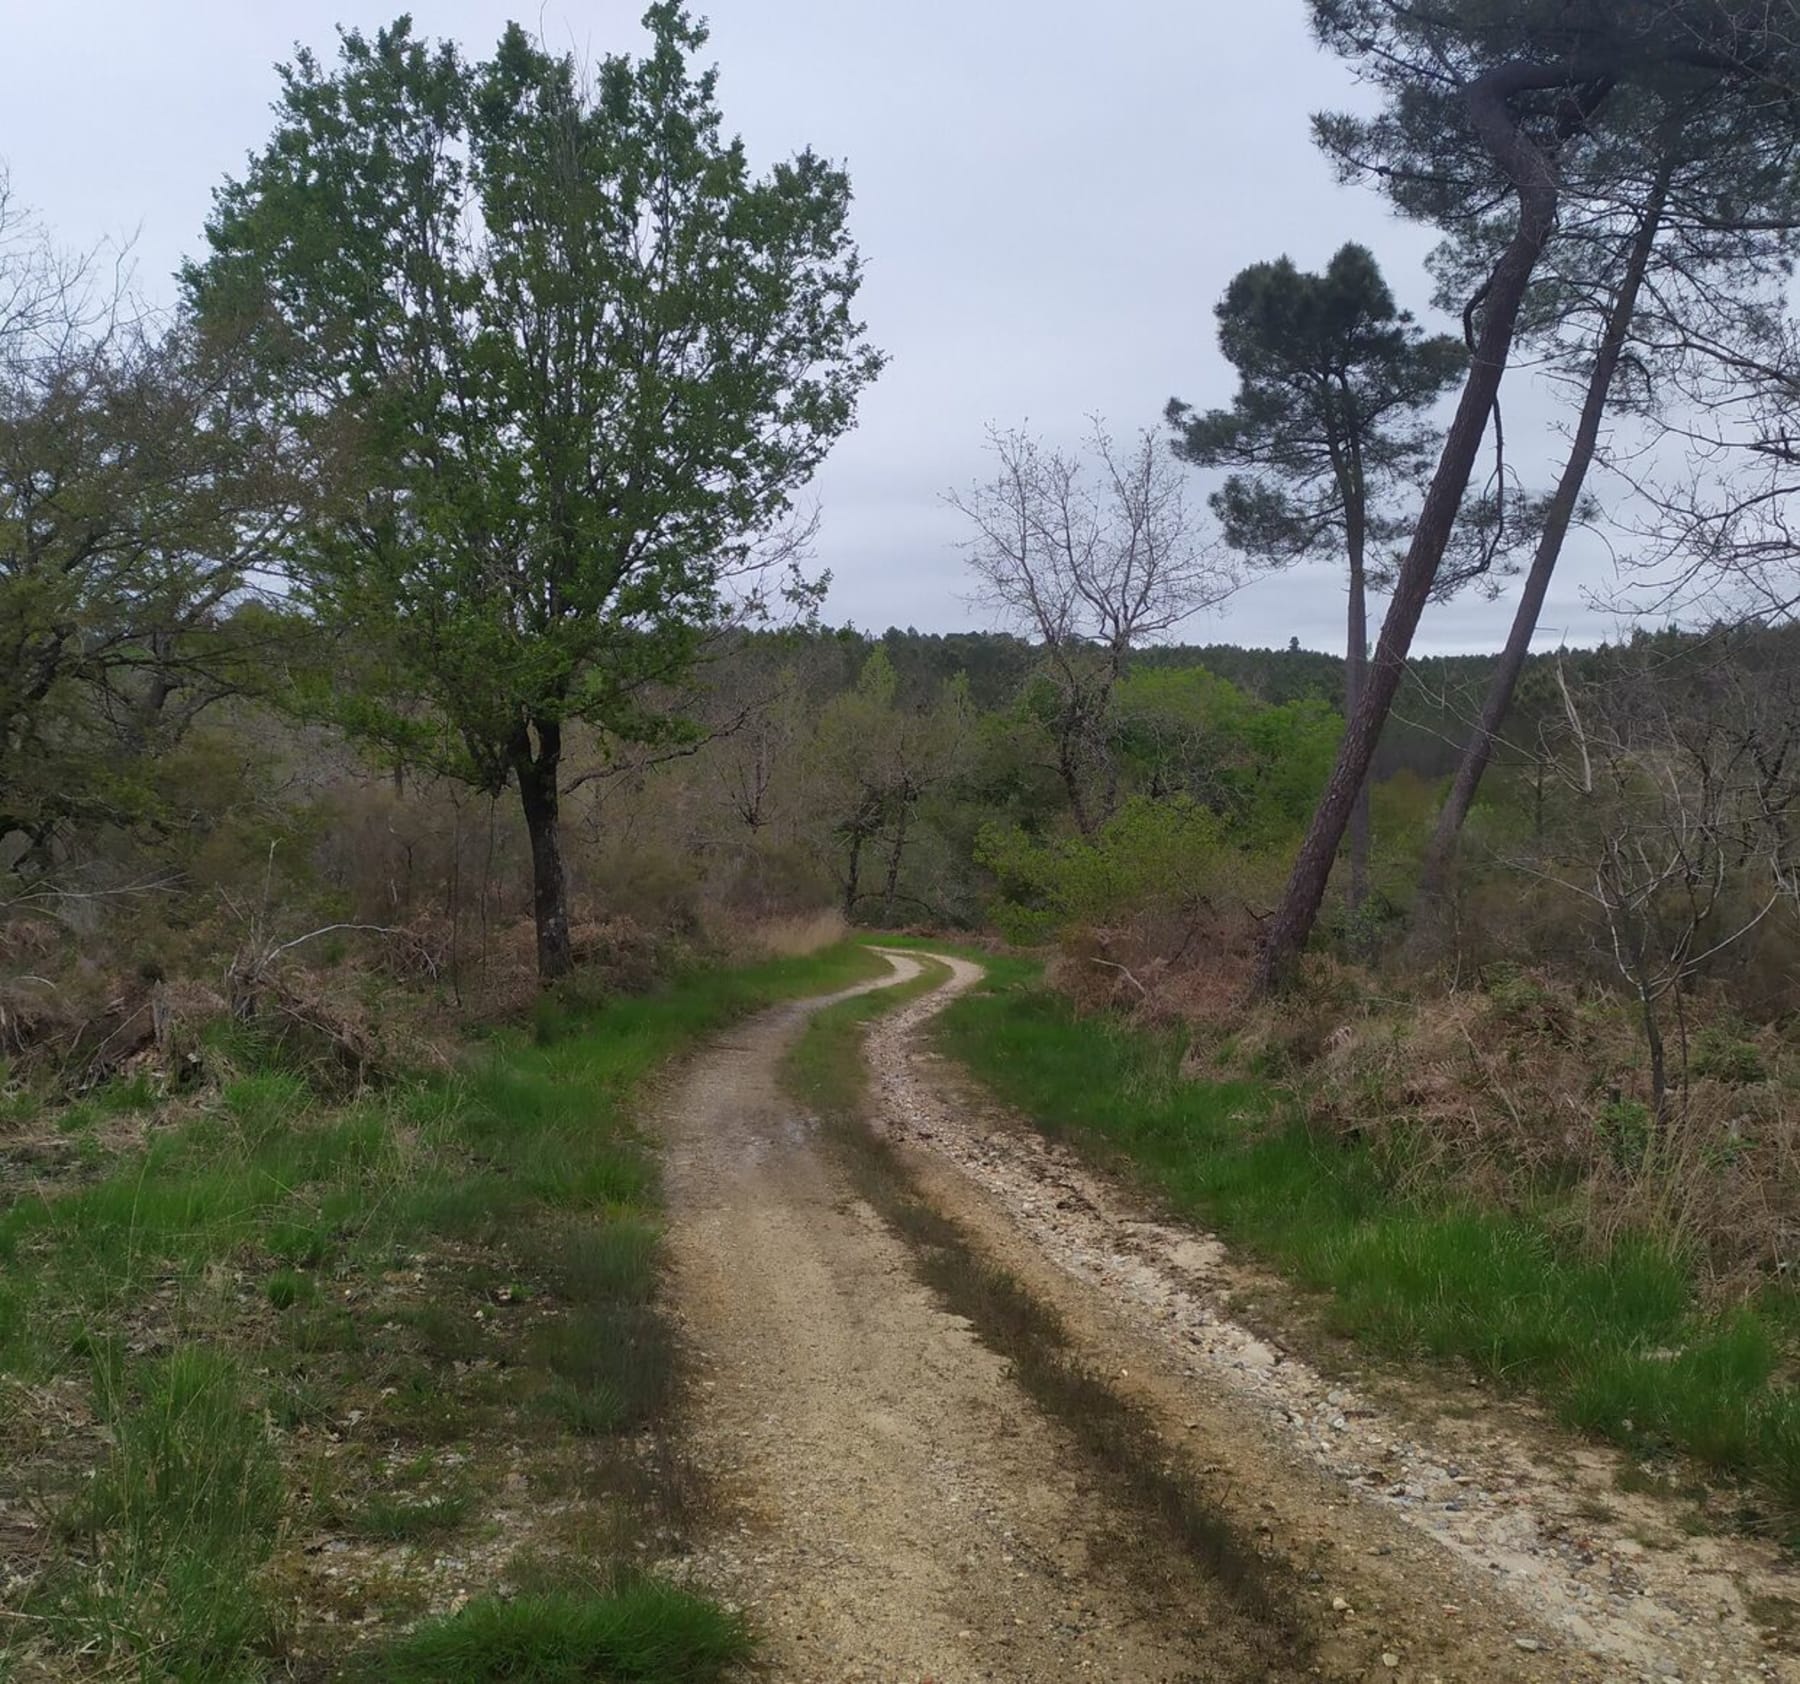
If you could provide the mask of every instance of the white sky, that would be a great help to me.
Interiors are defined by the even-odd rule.
[[[828,617],[877,630],[891,624],[943,631],[976,624],[955,544],[960,526],[940,494],[981,474],[984,426],[1026,423],[1051,439],[1075,443],[1092,412],[1123,433],[1156,424],[1171,393],[1206,407],[1229,400],[1232,382],[1214,347],[1212,306],[1239,267],[1284,253],[1315,269],[1347,238],[1373,247],[1397,292],[1434,328],[1422,264],[1430,235],[1396,220],[1370,192],[1340,188],[1308,140],[1308,113],[1359,98],[1340,65],[1313,48],[1299,0],[1117,0],[1105,7],[1062,0],[714,0],[708,11],[726,118],[763,162],[807,144],[848,164],[857,198],[853,227],[870,266],[860,310],[893,360],[815,486],[824,521],[818,560],[835,575]],[[330,57],[336,23],[374,29],[400,8],[356,0],[0,0],[0,150],[17,192],[71,244],[134,235],[139,285],[166,300],[179,258],[198,249],[211,189],[267,139],[277,62],[300,40]],[[420,0],[410,8],[422,33],[453,36],[476,56],[489,50],[509,16],[588,57],[640,45],[640,0],[547,0],[538,8],[487,0]],[[1339,571],[1324,565],[1263,579],[1185,637],[1338,649],[1342,640]],[[1588,599],[1613,585],[1604,545],[1573,539],[1543,617],[1539,645],[1597,640],[1616,628]],[[1508,455],[1539,485],[1560,458],[1561,403],[1520,375],[1508,400]],[[1427,613],[1420,651],[1497,648],[1511,616],[1511,591],[1496,604],[1469,597]]]

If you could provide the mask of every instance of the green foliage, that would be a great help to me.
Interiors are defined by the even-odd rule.
[[[1695,1036],[1690,1056],[1690,1072],[1697,1078],[1710,1078],[1737,1085],[1750,1085],[1768,1080],[1769,1069],[1761,1051],[1740,1026],[1725,1021],[1706,1024]]]
[[[1601,1111],[1597,1124],[1611,1157],[1621,1169],[1631,1170],[1644,1162],[1654,1136],[1652,1111],[1643,1102],[1628,1098],[1616,1098],[1608,1102]]]
[[[1137,789],[1093,835],[1062,835],[1048,829],[990,823],[975,838],[975,858],[996,878],[1000,895],[990,911],[1012,939],[1029,942],[1070,926],[1115,924],[1133,917],[1187,913],[1205,902],[1237,899],[1260,874],[1262,861],[1293,841],[1329,769],[1342,723],[1323,701],[1300,700],[1269,707],[1202,669],[1159,666],[1131,673],[1117,692],[1119,760]]]
[[[1237,687],[1202,668],[1160,667],[1133,672],[1120,686],[1118,702],[1125,753],[1145,785],[1160,794],[1180,790],[1218,811],[1233,843],[1250,850],[1284,846],[1298,834],[1325,779],[1341,733],[1342,719],[1321,699],[1299,699],[1274,705],[1256,702]]]
[[[318,489],[288,560],[312,612],[358,634],[362,663],[319,700],[352,729],[492,791],[535,752],[526,732],[582,718],[624,737],[667,736],[687,727],[647,707],[647,688],[679,681],[755,558],[753,547],[850,422],[858,393],[881,366],[850,312],[861,274],[845,225],[850,193],[845,175],[808,151],[755,177],[740,144],[724,137],[713,72],[695,67],[706,33],[672,2],[645,14],[654,42],[643,58],[606,57],[586,82],[572,57],[546,54],[515,24],[483,63],[416,37],[405,19],[371,36],[345,31],[334,69],[304,50],[284,71],[276,135],[243,177],[221,188],[208,229],[211,257],[186,271],[188,296],[212,330],[244,335],[257,355],[262,399],[318,463]]]
[[[1102,925],[1156,909],[1192,906],[1215,884],[1221,852],[1222,826],[1216,815],[1185,796],[1160,803],[1141,797],[1130,800],[1092,837],[1073,836],[1039,840],[1017,830],[989,829],[980,838],[977,858],[998,878],[1003,892],[992,913],[1010,939],[1030,943],[1068,925]]]
[[[229,1355],[189,1347],[141,1367],[102,1371],[98,1409],[111,1428],[112,1453],[68,1518],[69,1527],[90,1540],[96,1558],[91,1575],[53,1575],[47,1602],[53,1621],[68,1624],[74,1644],[137,1659],[166,1677],[220,1681],[240,1679],[272,1627],[272,1616],[257,1587],[256,1574],[273,1549],[284,1498],[281,1474],[259,1412],[251,1407],[249,1378]]]
[[[1369,250],[1351,243],[1338,250],[1324,274],[1303,274],[1288,257],[1247,267],[1234,278],[1217,308],[1220,348],[1241,379],[1231,407],[1199,414],[1175,399],[1167,408],[1179,455],[1198,466],[1234,470],[1211,500],[1230,544],[1272,565],[1284,565],[1323,550],[1350,554],[1358,591],[1366,545],[1397,534],[1404,523],[1396,500],[1409,492],[1431,460],[1437,436],[1424,415],[1465,366],[1463,342],[1446,334],[1427,338],[1408,313],[1399,309]]]
[[[99,252],[85,259],[58,252],[17,211],[0,187],[0,501],[0,834],[18,841],[7,865],[42,873],[60,860],[53,843],[119,826],[151,839],[180,813],[158,760],[178,746],[197,718],[227,694],[257,686],[257,663],[279,645],[270,617],[233,611],[249,571],[268,559],[270,531],[260,509],[282,497],[266,434],[236,395],[230,369],[181,322],[160,336],[103,293]]]

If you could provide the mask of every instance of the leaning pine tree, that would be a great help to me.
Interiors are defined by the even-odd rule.
[[[1427,846],[1414,926],[1414,951],[1426,950],[1437,935],[1462,830],[1509,715],[1550,585],[1594,465],[1608,463],[1607,422],[1654,415],[1665,386],[1679,399],[1697,383],[1716,393],[1743,390],[1744,377],[1777,351],[1794,257],[1800,249],[1800,125],[1785,89],[1748,101],[1717,101],[1708,85],[1675,82],[1644,104],[1638,121],[1587,156],[1563,187],[1569,214],[1527,301],[1520,337],[1582,395],[1574,427],[1511,627]],[[1479,182],[1471,182],[1464,205],[1434,183],[1429,212],[1448,232],[1437,264],[1452,287],[1486,268],[1492,235]],[[1612,460],[1644,450],[1642,434],[1629,432]]]
[[[1374,117],[1322,116],[1315,131],[1348,176],[1378,178],[1410,215],[1426,214],[1438,181],[1457,193],[1473,173],[1487,180],[1497,228],[1492,265],[1467,309],[1472,345],[1469,372],[1394,586],[1365,687],[1279,905],[1266,926],[1257,987],[1266,992],[1285,978],[1311,934],[1334,860],[1401,681],[1413,634],[1432,594],[1513,349],[1522,306],[1544,254],[1557,234],[1565,171],[1579,154],[1641,127],[1645,111],[1702,94],[1715,107],[1766,110],[1775,122],[1786,122],[1800,56],[1789,7],[1750,0],[1455,0],[1424,9],[1404,0],[1310,0],[1315,33],[1387,96]]]
[[[350,730],[398,757],[495,794],[515,783],[530,836],[539,975],[553,980],[572,962],[559,817],[565,729],[580,722],[617,741],[693,730],[662,704],[725,623],[812,589],[778,559],[791,500],[844,429],[881,362],[852,312],[861,266],[845,227],[851,195],[845,173],[807,151],[759,176],[722,130],[713,72],[694,66],[706,33],[674,2],[648,11],[649,52],[605,59],[590,79],[512,26],[485,63],[415,37],[405,19],[372,37],[345,32],[334,70],[303,51],[284,71],[277,132],[243,178],[220,189],[207,230],[211,254],[185,271],[187,296],[206,327],[250,346],[261,400],[312,467],[315,491],[287,560],[296,596],[324,627],[350,636],[360,656],[331,711]]]

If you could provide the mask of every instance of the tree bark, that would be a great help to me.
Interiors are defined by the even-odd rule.
[[[567,974],[572,964],[565,868],[561,845],[559,780],[561,748],[560,722],[552,720],[535,721],[537,746],[534,754],[529,731],[521,731],[513,749],[512,758],[529,839],[533,866],[533,905],[539,980],[547,985]]]
[[[1363,691],[1281,901],[1266,930],[1254,982],[1255,993],[1266,995],[1286,979],[1312,931],[1335,859],[1403,674],[1407,652],[1441,564],[1507,365],[1519,310],[1535,267],[1553,231],[1558,201],[1558,180],[1554,161],[1525,137],[1507,102],[1525,91],[1573,87],[1582,78],[1566,67],[1507,65],[1486,73],[1468,88],[1469,112],[1477,133],[1512,181],[1519,201],[1519,225],[1487,282],[1483,319],[1467,381],[1403,563]]]
[[[1092,837],[1097,827],[1084,795],[1079,759],[1078,738],[1083,729],[1083,715],[1072,706],[1065,714],[1058,733],[1058,772],[1070,802],[1071,812],[1079,832],[1084,837]]]
[[[860,898],[861,859],[864,842],[867,834],[859,823],[850,833],[850,847],[846,867],[842,907],[846,921],[854,921],[857,903]]]
[[[1349,529],[1349,592],[1345,681],[1345,719],[1355,716],[1365,686],[1368,655],[1366,609],[1365,537],[1358,520]],[[1368,896],[1371,841],[1370,780],[1365,774],[1352,809],[1349,826],[1349,880],[1347,900],[1352,915],[1363,906]]]
[[[1603,329],[1582,410],[1565,467],[1553,497],[1508,638],[1496,665],[1477,724],[1464,750],[1426,852],[1414,933],[1422,933],[1447,886],[1461,831],[1492,755],[1521,676],[1552,577],[1598,445],[1599,433],[1662,220],[1672,165],[1666,161],[1654,184]]]
[[[902,788],[899,812],[896,819],[894,837],[887,863],[883,909],[883,923],[891,928],[898,891],[898,883],[909,826],[912,798],[910,787]]]

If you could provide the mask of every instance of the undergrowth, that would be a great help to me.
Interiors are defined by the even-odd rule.
[[[0,1134],[7,1198],[0,1211],[1,1500],[51,1517],[13,1561],[15,1617],[0,1635],[0,1674],[71,1678],[95,1666],[147,1680],[219,1681],[354,1665],[383,1678],[701,1680],[744,1648],[742,1629],[708,1603],[644,1578],[637,1563],[674,1542],[690,1484],[654,1435],[677,1368],[670,1332],[655,1306],[660,1237],[656,1165],[634,1115],[644,1081],[676,1054],[752,1008],[879,974],[880,960],[844,945],[812,956],[691,975],[651,995],[588,1006],[573,991],[541,1010],[530,1033],[496,1036],[456,1075],[392,1087],[335,1105],[234,1031],[234,1076],[214,1089],[162,1104],[122,1086],[61,1131],[53,1117]],[[479,1552],[483,1515],[508,1485],[541,1486],[552,1501],[530,1554],[540,1578],[561,1558],[580,1565],[579,1582],[512,1601],[478,1593],[460,1612],[374,1646],[358,1634],[398,1628],[476,1590],[433,1566],[446,1538],[506,1575],[505,1550]]]
[[[1181,1211],[1321,1293],[1329,1326],[1374,1350],[1401,1357],[1462,1361],[1490,1381],[1538,1396],[1571,1425],[1609,1438],[1640,1454],[1683,1452],[1743,1489],[1738,1520],[1800,1542],[1800,1321],[1791,1289],[1773,1288],[1723,1307],[1702,1293],[1693,1261],[1677,1246],[1631,1230],[1600,1241],[1582,1235],[1566,1209],[1567,1191],[1547,1183],[1523,1209],[1486,1206],[1453,1182],[1421,1174],[1392,1138],[1361,1140],[1308,1127],[1295,1103],[1268,1080],[1197,1080],[1183,1031],[1145,1028],[1111,1012],[1084,1016],[1042,982],[1038,966],[1016,958],[989,959],[987,984],[956,1001],[939,1020],[940,1043],[1008,1104],[1104,1163],[1130,1169]]]

